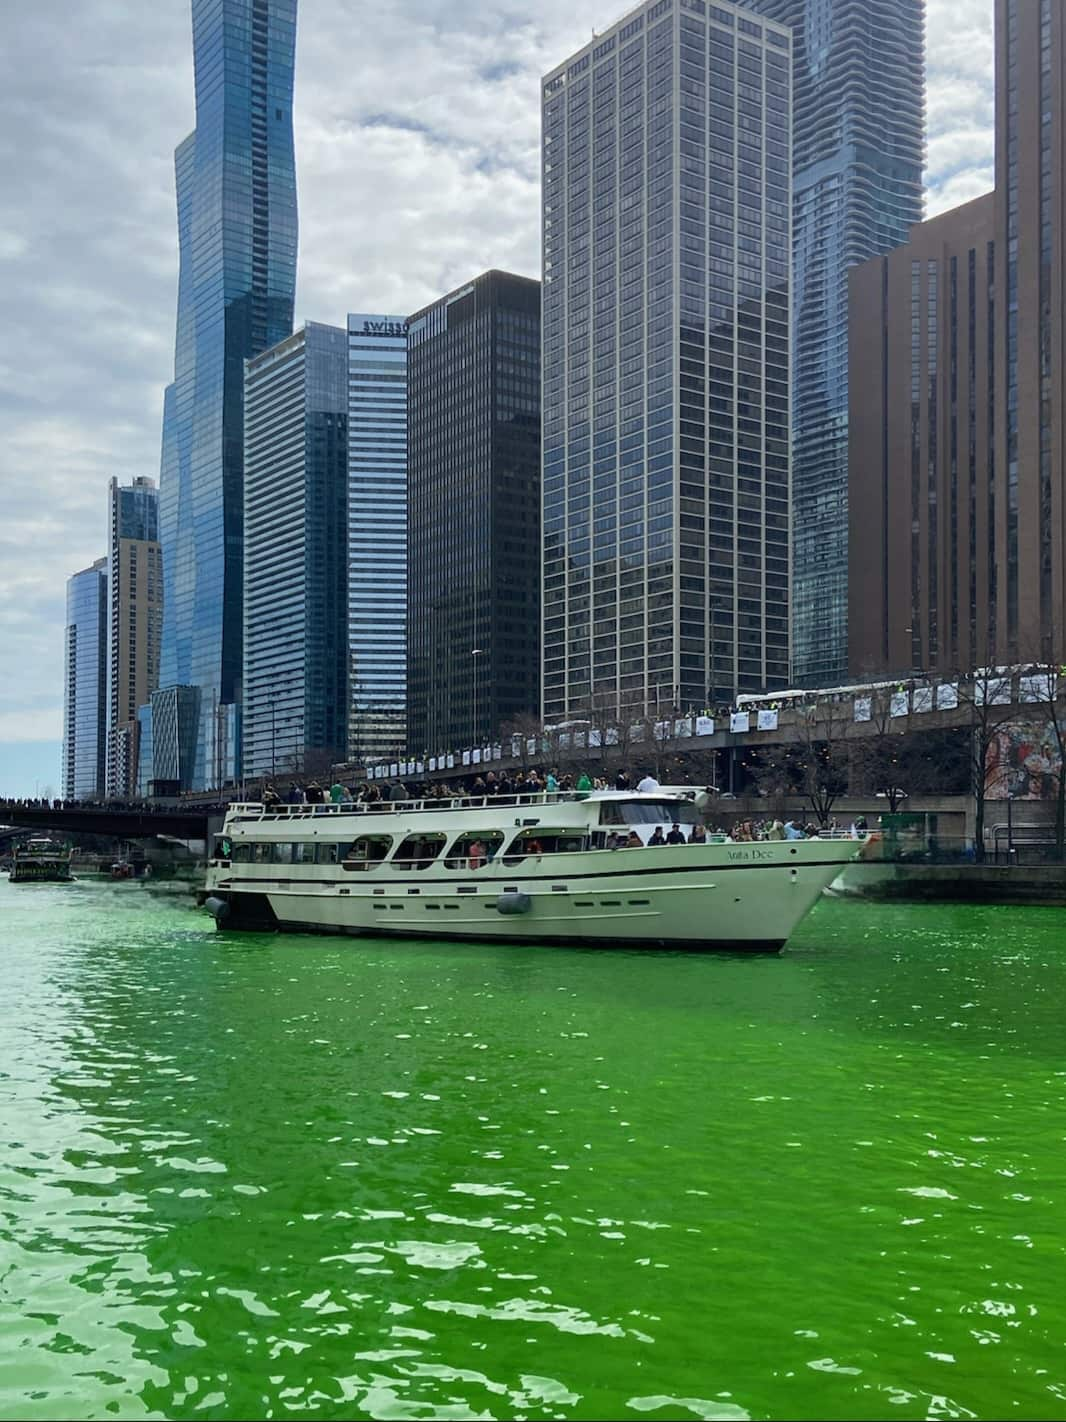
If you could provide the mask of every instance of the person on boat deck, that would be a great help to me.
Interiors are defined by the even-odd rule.
[[[277,792],[272,784],[267,784],[263,791],[262,798],[263,805],[269,808],[275,808],[279,803],[279,797]]]
[[[583,772],[577,782],[576,789],[579,794],[586,794],[593,789],[593,783],[587,772]]]
[[[804,833],[801,829],[797,827],[792,820],[784,824],[784,838],[790,841],[799,840],[805,837]]]
[[[605,846],[608,850],[616,850],[625,847],[625,840],[621,833],[615,832],[611,832],[607,838]]]
[[[705,826],[700,822],[693,826],[689,840],[689,844],[696,843],[702,844],[707,842],[707,831]]]
[[[630,830],[624,844],[624,848],[636,848],[643,847],[643,842],[635,830]]]
[[[630,787],[629,775],[623,770],[620,770],[615,778],[615,791],[627,791]]]
[[[468,862],[470,870],[478,870],[485,861],[486,853],[484,844],[479,840],[474,840],[469,847],[468,856]]]
[[[684,834],[681,830],[679,824],[675,822],[666,838],[666,843],[672,845],[684,844],[687,842]]]
[[[658,780],[649,772],[638,782],[637,789],[638,793],[656,793],[660,788]]]
[[[652,835],[648,841],[648,847],[665,845],[667,841],[664,837],[661,825],[657,825]]]
[[[336,804],[342,803],[345,799],[349,798],[346,789],[337,781],[330,788],[329,795],[331,803]]]
[[[525,851],[528,856],[540,855],[544,853],[542,843],[537,839],[534,838],[527,841]]]
[[[767,837],[769,840],[780,841],[785,839],[785,830],[781,820],[775,820],[772,824],[768,832]]]
[[[302,788],[294,782],[289,788],[286,793],[285,798],[286,803],[291,804],[303,803],[304,796]]]
[[[545,788],[548,793],[554,793],[558,791],[559,787],[559,782],[554,769],[548,771],[545,783]]]

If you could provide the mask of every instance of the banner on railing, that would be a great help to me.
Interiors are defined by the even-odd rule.
[[[706,716],[698,716],[696,719],[696,736],[708,736],[715,734],[715,722],[713,718]]]
[[[1019,702],[1026,703],[1049,703],[1054,701],[1057,693],[1056,678],[1054,673],[1040,673],[1019,677]]]
[[[691,718],[683,718],[675,720],[674,727],[674,732],[675,738],[687,738],[692,736],[693,732],[693,727]]]
[[[931,712],[933,708],[933,689],[929,687],[914,687],[912,709],[916,714]]]
[[[867,722],[871,721],[872,707],[872,699],[869,697],[858,697],[854,699],[853,708],[853,718],[856,723]]]
[[[910,698],[908,691],[897,691],[892,693],[890,700],[890,716],[894,718],[905,716],[909,711]]]
[[[958,708],[958,687],[956,683],[938,685],[936,689],[936,707],[941,710]]]
[[[471,751],[462,751],[462,765],[468,765],[471,763]]]
[[[746,712],[733,712],[730,716],[730,731],[733,733],[747,733],[750,729],[750,715]]]
[[[773,731],[778,729],[778,710],[762,709],[757,712],[757,729],[760,731]]]

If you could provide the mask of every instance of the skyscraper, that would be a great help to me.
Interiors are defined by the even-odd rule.
[[[163,594],[160,544],[158,540],[158,491],[153,480],[142,477],[123,487],[113,477],[109,487],[109,635],[107,795],[123,796],[135,793],[139,748],[138,708],[148,702],[158,683]]]
[[[793,563],[792,672],[796,684],[830,685],[844,680],[847,666],[848,388],[848,268],[906,241],[910,226],[922,219],[924,139],[924,0],[737,0],[747,8],[794,28],[793,222]]]
[[[534,712],[538,701],[538,642],[540,398],[540,283],[524,277],[491,270],[410,317],[408,328],[409,476],[408,507],[408,664],[409,668],[408,747],[416,757],[492,738],[513,717]]]
[[[544,406],[543,512],[544,716],[553,722],[597,714],[638,715],[692,707],[786,685],[789,673],[789,353],[791,34],[732,5],[690,0],[648,0],[550,73],[543,82]]]
[[[406,731],[407,460],[407,335],[405,317],[361,313],[348,315],[349,547],[349,636],[351,709],[348,754],[355,761],[393,754],[404,747]]]
[[[64,799],[94,799],[103,795],[105,787],[108,659],[107,558],[101,558],[67,580],[66,613],[63,754],[61,782]]]
[[[170,767],[180,764],[192,788],[214,784],[235,774],[241,665],[242,487],[244,361],[291,335],[296,267],[297,223],[292,108],[297,0],[192,0],[197,128],[176,150],[180,263],[175,378],[165,397],[160,508],[165,593],[160,687],[194,687],[199,695],[172,698],[166,704],[196,718],[196,725],[154,729],[154,754]],[[195,748],[191,765],[165,737],[173,733]]]
[[[996,190],[913,228],[907,245],[851,273],[851,416],[856,435],[851,452],[851,662],[856,671],[957,673],[988,665],[1066,661],[1066,484],[1063,476],[1066,394],[1066,182],[1066,0],[996,0]]]
[[[325,774],[332,763],[345,758],[348,720],[347,491],[348,470],[348,364],[346,331],[310,322],[291,337],[247,363],[245,388],[243,768],[245,776],[273,775],[282,770]]]

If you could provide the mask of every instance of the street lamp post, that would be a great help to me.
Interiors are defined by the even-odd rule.
[[[471,749],[472,751],[478,739],[478,658],[484,655],[484,649],[475,648],[471,650],[472,666],[472,716]]]

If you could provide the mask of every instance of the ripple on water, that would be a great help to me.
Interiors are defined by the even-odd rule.
[[[0,880],[8,1012],[0,1016],[0,1225],[5,1262],[0,1361],[0,1411],[5,1416],[706,1418],[1061,1417],[1066,1396],[1062,1115],[1060,924],[1042,913],[820,904],[786,958],[768,961],[216,935],[182,904],[100,886],[24,897]]]

